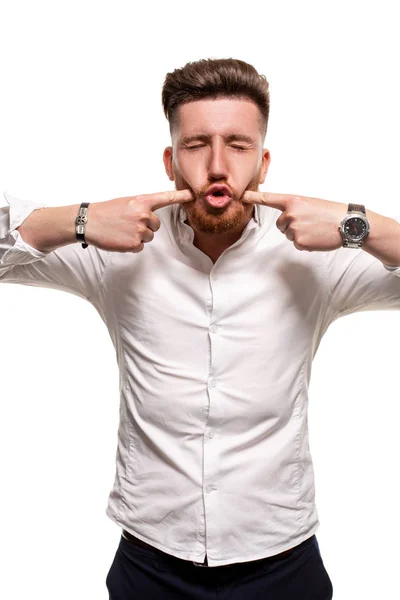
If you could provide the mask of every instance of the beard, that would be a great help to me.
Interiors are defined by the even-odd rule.
[[[240,201],[240,198],[237,192],[229,186],[232,193],[232,199],[228,206],[222,208],[215,208],[210,206],[206,203],[204,194],[210,185],[215,183],[227,185],[225,181],[215,181],[208,184],[196,194],[185,180],[180,175],[175,174],[175,187],[177,190],[186,189],[190,189],[195,197],[194,201],[185,203],[182,205],[187,215],[189,225],[196,231],[207,234],[216,235],[226,233],[244,228],[250,220],[254,210],[254,205]],[[249,183],[244,190],[258,191],[261,166],[260,171]]]

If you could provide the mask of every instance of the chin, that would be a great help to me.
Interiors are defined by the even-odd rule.
[[[218,209],[211,207],[205,207],[201,200],[197,200],[183,205],[188,217],[189,223],[193,229],[203,233],[215,235],[232,232],[246,226],[252,215],[253,209],[252,205],[234,200],[226,207],[222,209]]]

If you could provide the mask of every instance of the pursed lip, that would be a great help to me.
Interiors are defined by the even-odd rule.
[[[217,184],[213,184],[213,185],[209,187],[205,193],[205,196],[212,194],[218,191],[222,192],[224,196],[225,195],[232,197],[232,194],[229,188],[225,185]]]

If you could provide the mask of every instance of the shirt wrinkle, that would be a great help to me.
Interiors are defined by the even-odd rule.
[[[25,243],[16,228],[38,206],[6,194],[7,207],[0,207],[0,282],[61,289],[90,301],[101,317],[110,334],[119,367],[120,409],[114,479],[105,513],[114,523],[156,548],[184,560],[202,562],[207,553],[209,567],[256,560],[283,552],[314,535],[319,526],[307,417],[309,387],[313,357],[326,330],[342,311],[400,310],[400,268],[389,269],[365,251],[342,248],[329,252],[300,252],[275,226],[281,211],[258,204],[240,239],[213,264],[208,256],[193,246],[193,230],[185,221],[184,207],[175,204],[156,210],[162,226],[141,253],[104,251],[91,246],[85,249],[78,242],[44,254]]]

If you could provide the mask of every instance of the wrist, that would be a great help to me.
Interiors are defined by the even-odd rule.
[[[74,225],[80,204],[57,207],[47,207],[34,210],[17,229],[25,242],[34,248],[42,252],[48,253],[60,247],[76,242],[75,227]]]
[[[367,217],[370,222],[371,228],[369,235],[364,242],[363,249],[368,253],[372,255],[385,264],[389,266],[400,266],[400,224],[394,219],[371,211],[367,211]]]

